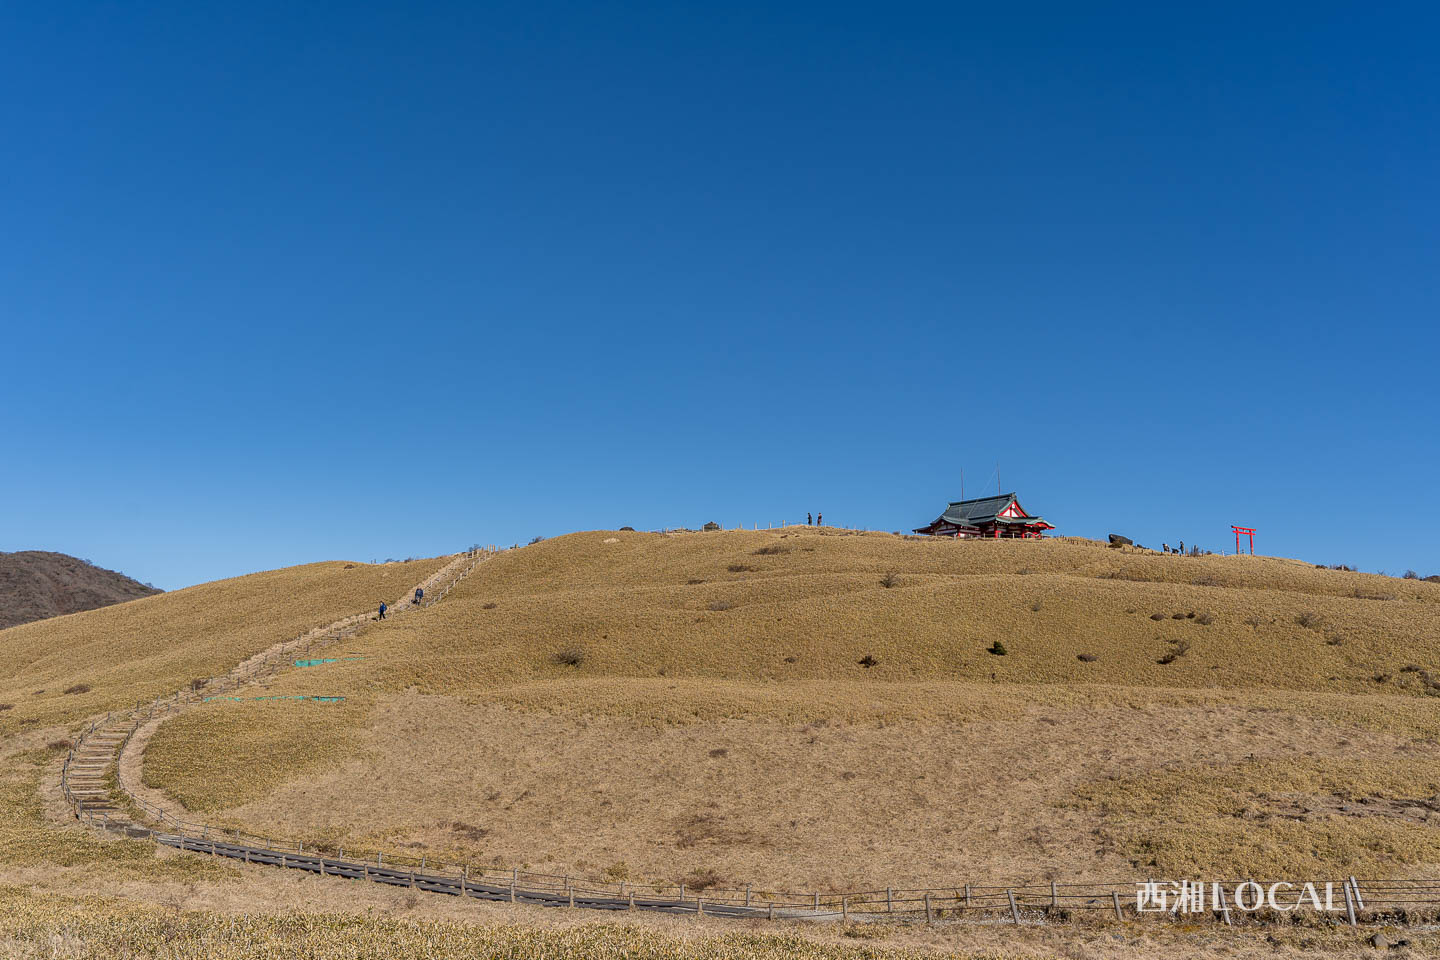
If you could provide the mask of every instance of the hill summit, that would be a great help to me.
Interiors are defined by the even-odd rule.
[[[162,592],[157,588],[139,582],[120,573],[98,567],[85,560],[57,552],[37,551],[21,551],[10,553],[0,552],[0,629],[51,617],[94,609]]]

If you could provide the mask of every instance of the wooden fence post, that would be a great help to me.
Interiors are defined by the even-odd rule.
[[[1013,890],[1012,888],[1007,891],[1013,922],[1018,925],[1019,923],[1019,914]]]
[[[820,904],[820,900],[819,896],[818,891],[813,894],[813,911],[817,913],[819,912]]]
[[[1223,885],[1216,882],[1216,889],[1218,889],[1222,913],[1224,921],[1227,925],[1233,925],[1228,905],[1228,897]]]
[[[774,905],[774,901],[768,901],[767,916],[768,920],[773,921],[775,918]]]
[[[1357,922],[1351,890],[1348,884],[1342,884],[1344,889],[1346,906],[1349,924],[1353,927],[1357,926]]]
[[[893,889],[887,886],[886,892],[887,913],[893,912]]]
[[[1051,887],[1051,908],[1059,908],[1058,900],[1057,885],[1056,881],[1052,880],[1050,885]]]
[[[842,897],[841,906],[842,904],[842,922],[848,922],[848,897]]]
[[[932,918],[930,895],[928,891],[924,895],[924,910],[926,923],[930,923]]]
[[[1357,909],[1364,911],[1364,904],[1360,892],[1357,879],[1351,874],[1349,881],[1354,897]]]
[[[968,908],[972,906],[972,901],[971,886],[967,883],[964,887],[965,905]]]
[[[747,883],[745,890],[745,906],[748,908],[751,904],[751,885]]]
[[[1123,916],[1118,891],[1112,891],[1112,900],[1117,921],[1123,922]]]

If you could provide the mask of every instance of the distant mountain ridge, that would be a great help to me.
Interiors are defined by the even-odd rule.
[[[51,617],[93,609],[163,592],[117,572],[95,566],[86,561],[61,553],[42,551],[20,551],[10,553],[0,552],[0,629]]]

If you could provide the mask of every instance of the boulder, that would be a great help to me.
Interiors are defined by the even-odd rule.
[[[1111,546],[1133,545],[1132,539],[1122,535],[1112,533],[1108,535],[1109,542]]]

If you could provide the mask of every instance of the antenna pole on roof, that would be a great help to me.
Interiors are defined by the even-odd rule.
[[[960,472],[960,481],[962,497],[962,501],[965,499],[964,494],[964,482],[963,467]]]
[[[997,460],[996,470],[997,490],[997,495],[1000,495],[1002,491],[1000,473],[1000,464]]]

